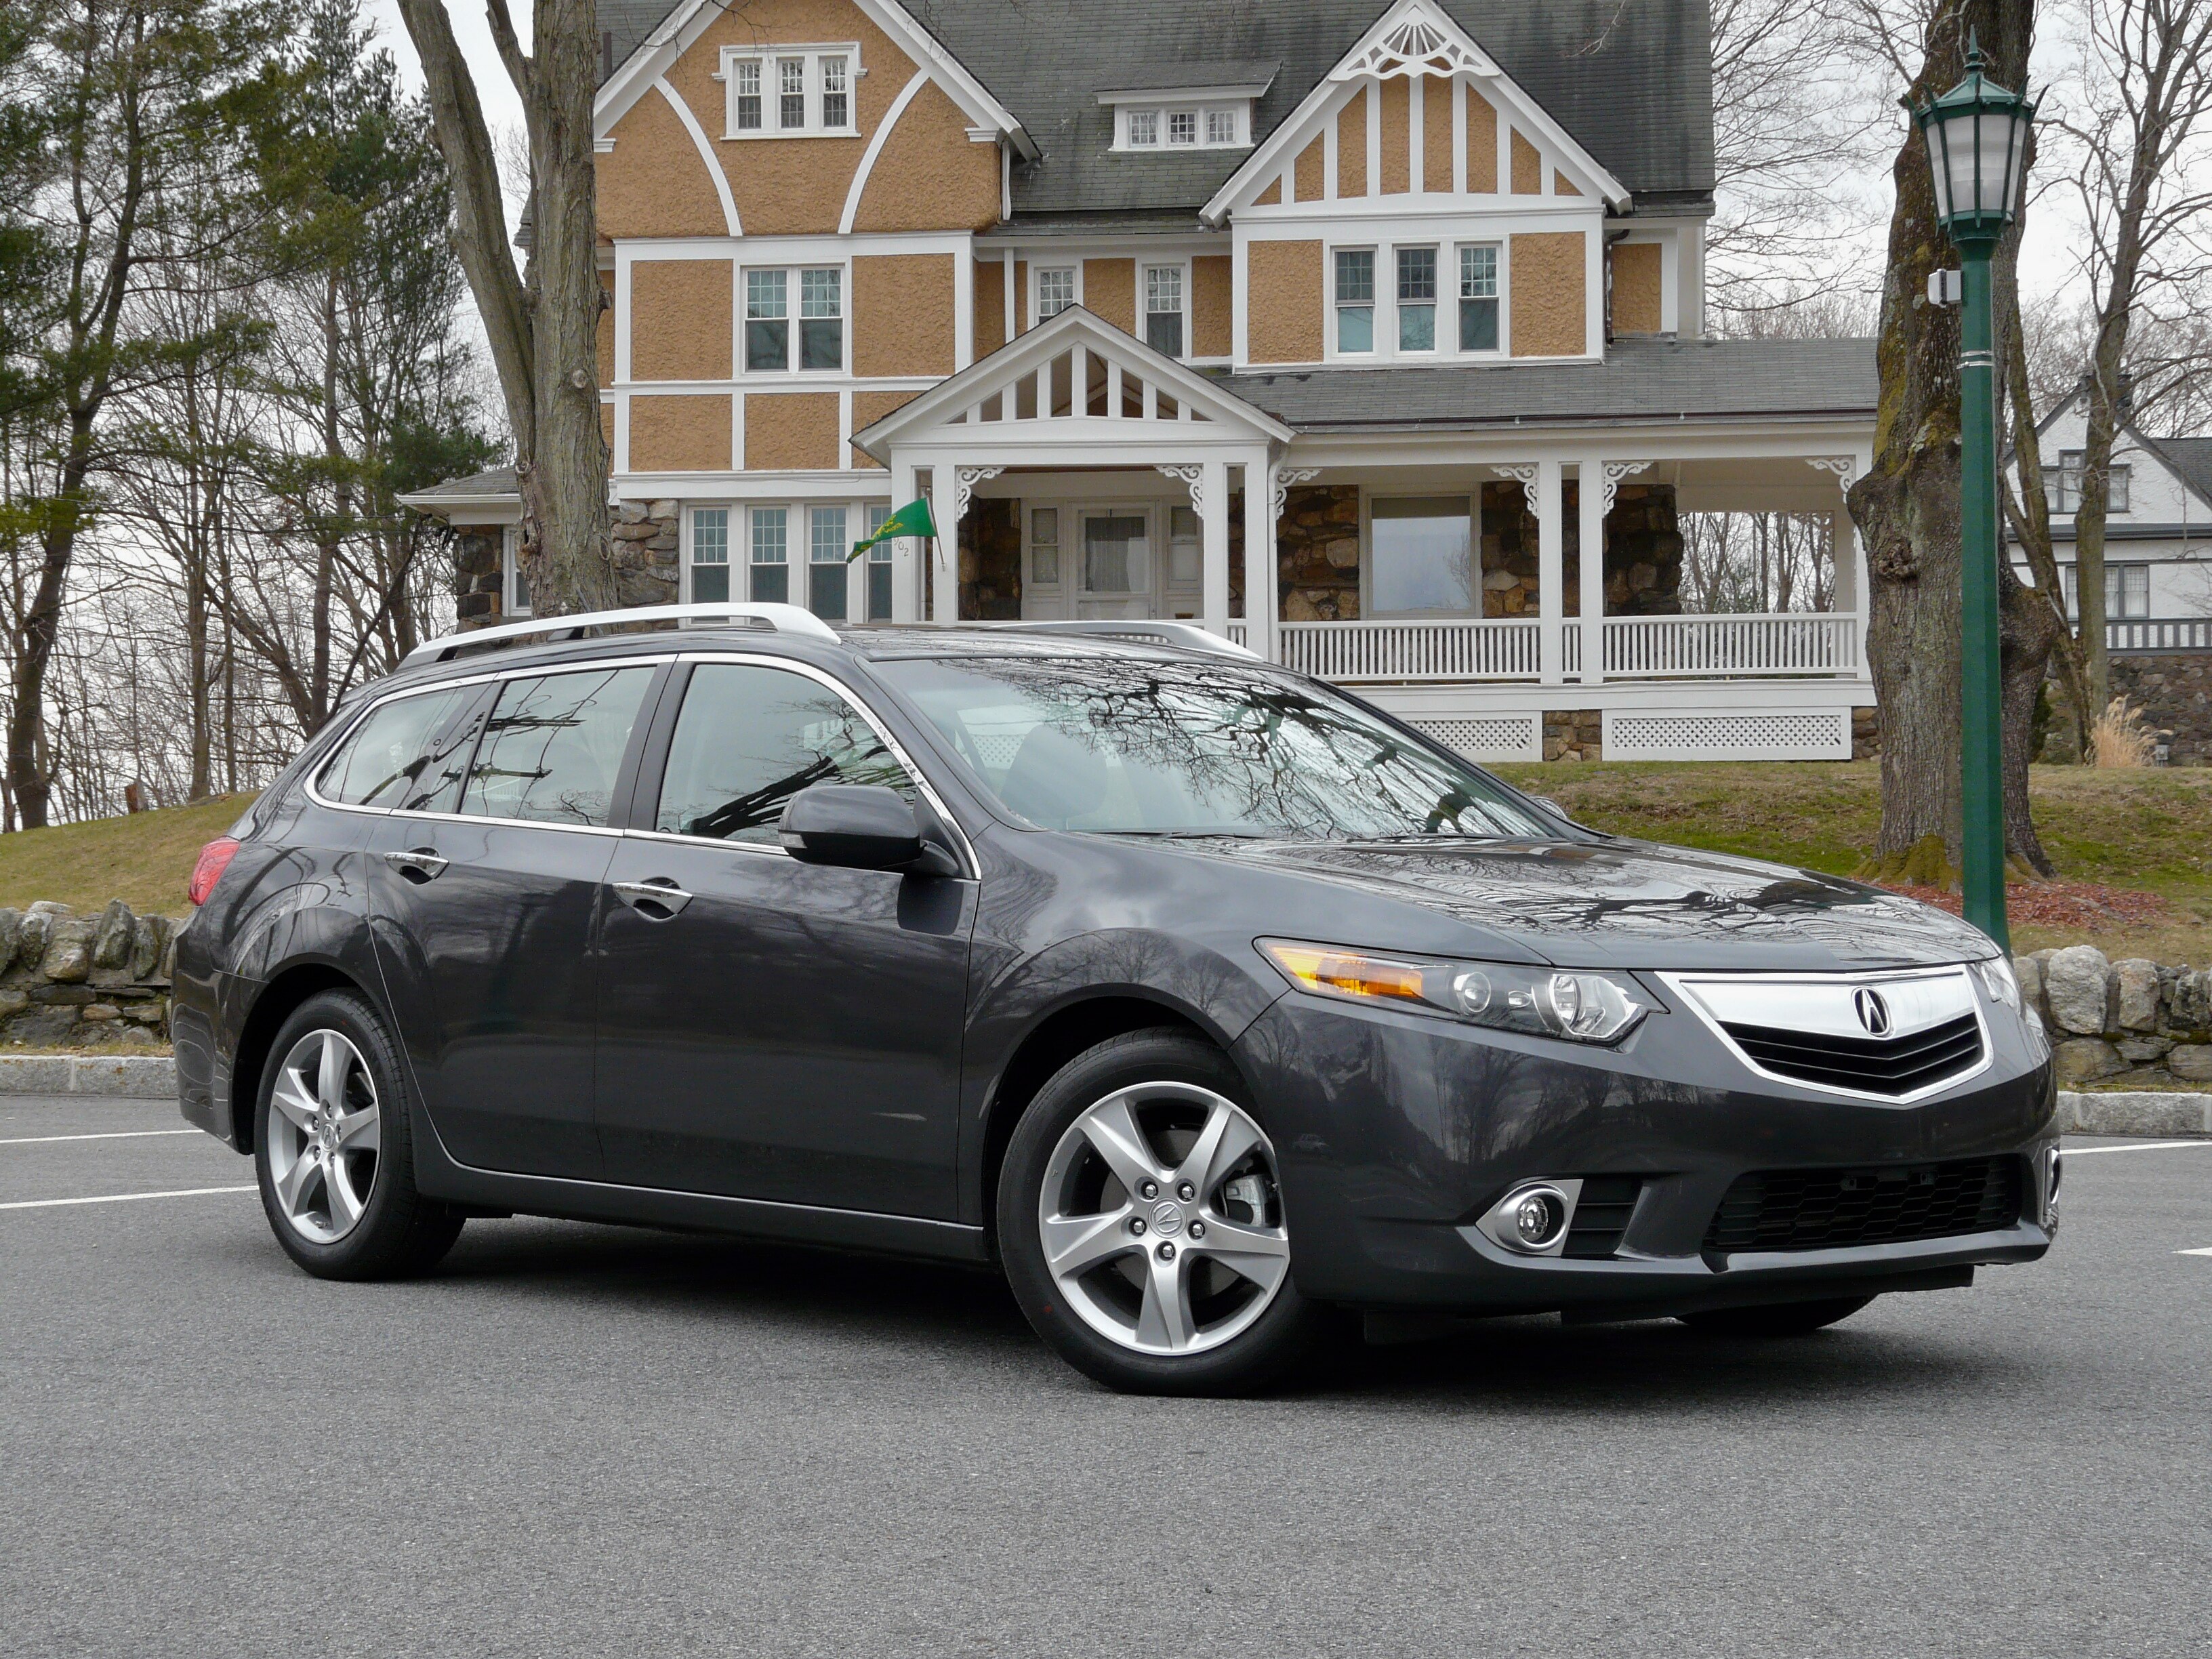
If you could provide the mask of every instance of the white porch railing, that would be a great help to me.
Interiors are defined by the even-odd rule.
[[[1329,680],[1340,682],[1534,679],[1538,674],[1538,622],[1533,618],[1498,620],[1305,622],[1280,623],[1279,658],[1285,665]]]
[[[2107,650],[2116,652],[2136,652],[2212,650],[2212,617],[2201,618],[2108,620],[2106,626]]]
[[[1850,613],[1789,613],[1762,615],[1710,615],[1605,618],[1603,624],[1604,647],[1603,670],[1607,678],[1700,678],[1743,675],[1849,674],[1860,670],[1859,619]]]

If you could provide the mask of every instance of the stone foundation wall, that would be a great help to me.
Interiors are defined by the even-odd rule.
[[[2133,707],[2142,711],[2147,729],[2172,732],[2167,764],[2195,766],[2212,765],[2212,653],[2179,653],[2166,654],[2115,654],[2109,657],[2109,684],[2113,696],[2125,696]]]
[[[1545,711],[1543,714],[1542,757],[1547,761],[1597,761],[1602,759],[1602,711],[1598,709]]]
[[[2112,962],[2093,946],[2081,945],[2034,952],[2014,962],[2024,998],[2051,1032],[2061,1087],[2091,1083],[2148,1091],[2212,1085],[2212,970],[2164,966],[2140,957]]]
[[[1289,489],[1278,528],[1279,606],[1281,621],[1356,620],[1360,615],[1360,547],[1358,490],[1357,485],[1302,486]]]
[[[0,1042],[44,1048],[155,1047],[167,1040],[169,992],[177,923],[161,916],[137,916],[118,900],[96,915],[80,916],[66,906],[40,902],[24,910],[0,907]]]
[[[457,627],[463,631],[491,625],[502,621],[501,549],[502,531],[501,526],[455,526],[453,542]]]
[[[1605,523],[1606,615],[1644,616],[1680,614],[1682,550],[1673,485],[1622,485]],[[1537,615],[1540,526],[1528,508],[1525,489],[1516,482],[1503,481],[1482,484],[1482,582],[1486,618]],[[1580,615],[1579,483],[1571,479],[1563,485],[1564,542],[1564,615]]]
[[[616,507],[611,533],[617,601],[623,607],[677,604],[680,594],[678,503],[672,499],[643,503],[625,501]],[[496,526],[467,526],[454,530],[455,592],[458,629],[469,630],[506,622],[501,561],[503,528]],[[731,551],[733,584],[743,583],[743,556],[733,521]],[[733,597],[744,598],[741,587],[733,586]]]

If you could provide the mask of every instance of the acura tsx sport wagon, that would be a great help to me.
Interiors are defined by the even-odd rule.
[[[2051,1242],[2059,1171],[2050,1047],[1989,939],[1936,909],[1828,876],[1596,834],[1347,694],[1170,623],[834,629],[793,608],[757,605],[569,618],[437,641],[351,702],[198,865],[176,959],[175,1044],[185,1116],[252,1158],[276,1240],[311,1274],[349,1280],[424,1271],[472,1217],[524,1212],[739,1233],[997,1266],[1044,1340],[1088,1374],[1121,1389],[1199,1392],[1255,1387],[1346,1314],[1673,1318],[1725,1333],[1789,1334],[1832,1324],[1883,1293],[1966,1285],[1978,1266],[2036,1260]]]

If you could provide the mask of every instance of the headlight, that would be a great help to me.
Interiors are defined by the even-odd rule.
[[[2021,1009],[2021,999],[2017,980],[2008,959],[2001,956],[1966,964],[1990,1000],[2017,1012]]]
[[[1492,1028],[1596,1043],[1613,1042],[1632,1030],[1651,1007],[1634,981],[1622,975],[1593,971],[1381,956],[1322,945],[1263,939],[1258,945],[1296,987],[1321,995],[1439,1014]]]

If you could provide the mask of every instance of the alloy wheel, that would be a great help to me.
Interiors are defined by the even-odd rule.
[[[1045,1266],[1068,1305],[1091,1329],[1120,1346],[1147,1354],[1182,1356],[1220,1346],[1251,1327],[1273,1302],[1286,1276],[1290,1256],[1272,1143],[1249,1114],[1220,1094],[1195,1085],[1163,1080],[1118,1090],[1083,1110],[1062,1133],[1046,1167],[1037,1220]]]
[[[267,1127],[270,1176],[278,1207],[287,1223],[303,1238],[326,1246],[344,1238],[360,1223],[374,1187],[380,1146],[380,1109],[373,1078],[357,1046],[335,1029],[309,1031],[294,1045],[279,1068],[270,1097]]]

